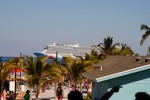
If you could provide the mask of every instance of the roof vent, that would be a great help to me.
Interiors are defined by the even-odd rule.
[[[102,72],[103,68],[101,65],[101,70]]]
[[[145,62],[146,62],[150,61],[150,58],[145,58]]]
[[[95,66],[94,69],[99,69],[100,67],[99,66]]]
[[[136,62],[142,59],[141,58],[141,57],[136,57]]]

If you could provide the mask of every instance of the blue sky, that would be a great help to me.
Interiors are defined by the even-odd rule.
[[[145,32],[140,30],[140,25],[143,24],[150,26],[150,0],[1,0],[0,3],[0,56],[19,56],[20,51],[24,54],[30,55],[32,56],[34,51],[42,51],[45,46],[52,43],[56,42],[64,44],[73,44],[78,43],[81,45],[89,45],[97,44],[103,42],[103,39],[108,36],[113,37],[114,43],[118,42],[121,43],[125,43],[132,48],[134,52],[142,55],[146,55],[147,51],[147,47],[150,46],[150,39],[149,37],[141,47],[140,44],[141,37]]]

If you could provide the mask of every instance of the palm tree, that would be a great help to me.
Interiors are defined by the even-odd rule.
[[[1,60],[0,69],[0,94],[2,90],[3,87],[4,89],[4,79],[5,81],[11,71],[9,68],[10,63],[8,62],[10,61],[8,61],[4,63],[3,64]]]
[[[122,44],[121,47],[120,52],[119,50],[121,56],[122,55],[133,55],[134,53],[130,47],[128,46],[126,45],[128,44]]]
[[[118,45],[120,44],[118,43],[113,44],[113,38],[111,37],[106,37],[108,38],[104,38],[104,41],[103,46],[100,46],[101,50],[100,52],[104,54],[105,56],[113,54],[113,51],[117,44]]]
[[[150,28],[146,25],[142,24],[141,26],[141,30],[145,30],[145,32],[143,36],[142,37],[142,41],[141,39],[140,45],[142,45],[146,39],[147,39],[150,34]]]
[[[98,52],[94,50],[91,50],[91,54],[87,54],[86,52],[85,57],[84,61],[85,60],[86,61],[90,61],[94,63],[99,62],[98,56]]]
[[[8,78],[9,78],[9,75],[13,69],[18,68],[18,66],[16,66],[16,62],[19,62],[20,61],[19,58],[13,58],[9,59],[5,62],[3,64],[1,60],[0,71],[0,79],[1,87],[0,92],[4,86],[3,82]],[[16,76],[16,75],[15,74],[15,76]],[[15,78],[15,80],[16,80],[16,79]]]
[[[17,78],[16,75],[16,70],[19,69],[21,70],[21,65],[23,60],[22,57],[14,57],[16,58],[11,58],[6,61],[5,63],[1,64],[1,69],[0,70],[2,75],[0,75],[0,80],[2,83],[4,79],[5,81],[8,76],[9,78],[9,75],[12,71],[13,69],[15,73],[14,79],[15,81],[15,86],[13,87],[15,87],[14,91],[15,95],[15,99],[17,95],[16,91],[16,87],[17,81],[21,81],[21,72],[20,74],[20,78]]]
[[[63,82],[64,80],[63,79],[66,74],[67,74],[66,70],[63,65],[63,63],[58,61],[57,59],[53,59],[51,64],[53,67],[58,69],[59,71],[58,72],[61,77],[56,77],[59,78],[54,80],[58,82],[59,81]]]
[[[148,51],[147,55],[149,55],[150,53],[150,46],[148,47]]]
[[[53,66],[55,69],[57,69],[57,74],[58,74],[57,78],[56,76],[54,77],[54,75],[53,75],[53,78],[55,78],[55,79],[53,79],[53,83],[54,83],[54,91],[55,91],[54,97],[56,99],[57,98],[56,91],[57,90],[57,87],[59,83],[64,83],[64,77],[66,77],[67,74],[67,72],[63,65],[65,64],[61,62],[58,61],[57,58],[52,60],[51,66]],[[58,76],[60,76],[58,77]]]
[[[91,69],[92,69],[91,65],[92,64],[87,61],[84,61],[80,59],[74,59],[70,57],[67,57],[65,63],[66,61],[66,66],[63,67],[65,67],[70,78],[71,83],[74,87],[75,85],[75,89],[78,83],[79,84],[83,79],[82,73],[83,73]]]
[[[23,68],[27,78],[26,77],[26,82],[28,83],[30,87],[34,87],[35,89],[35,96],[37,100],[38,98],[38,97],[40,89],[44,88],[45,86],[49,84],[58,77],[60,77],[60,70],[57,68],[56,68],[49,63],[48,63],[45,61],[49,58],[47,57],[38,57],[35,61],[33,57],[27,57],[26,55],[24,65],[24,68]]]

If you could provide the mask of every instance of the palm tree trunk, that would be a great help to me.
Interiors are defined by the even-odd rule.
[[[37,85],[35,96],[36,100],[38,100],[39,92],[40,91]]]
[[[57,89],[57,85],[58,84],[54,83],[54,100],[57,100],[56,89]]]
[[[2,91],[3,86],[3,82],[4,81],[0,80],[0,96]]]
[[[32,100],[33,95],[32,97],[32,91],[31,87],[29,87],[30,93],[30,100]]]
[[[76,81],[74,87],[75,89],[76,90],[77,85]]]
[[[36,93],[35,96],[36,100],[38,100],[38,93]]]
[[[80,82],[80,92],[82,92],[82,82]]]

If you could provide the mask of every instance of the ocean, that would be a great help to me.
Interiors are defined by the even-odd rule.
[[[3,63],[12,58],[17,58],[15,57],[1,57],[0,55],[0,62],[2,62]],[[53,59],[49,59],[45,62],[47,62],[51,63]],[[58,61],[61,62],[62,62],[62,59],[58,58]],[[36,56],[35,59],[37,58]]]
[[[0,62],[5,62],[9,59],[14,58],[16,57],[0,57]]]

